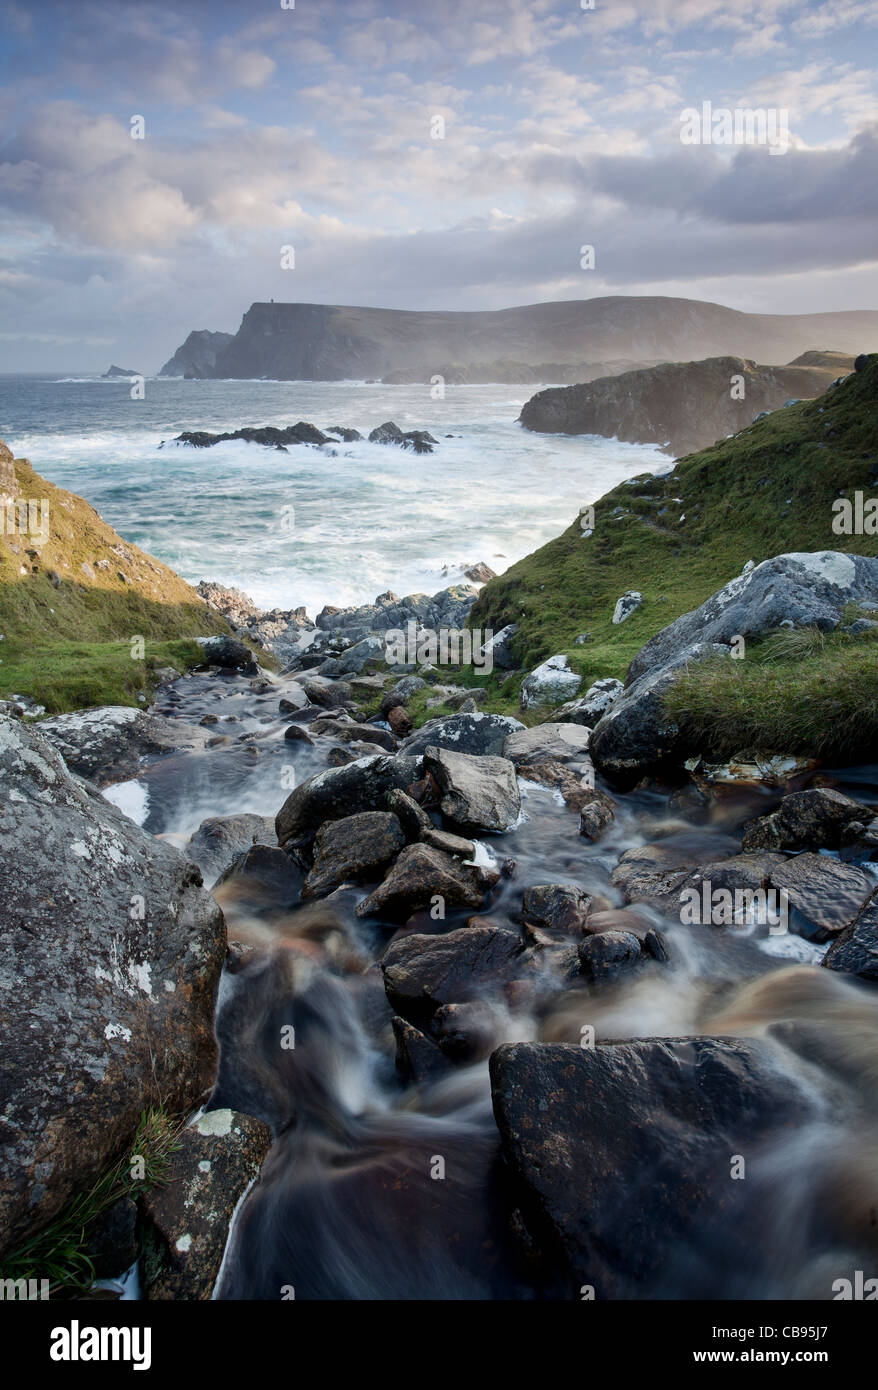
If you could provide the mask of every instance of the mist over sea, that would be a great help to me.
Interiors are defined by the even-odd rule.
[[[191,583],[205,578],[244,589],[263,608],[305,606],[312,618],[324,604],[370,603],[382,590],[434,592],[460,579],[462,567],[483,560],[498,573],[563,530],[579,511],[626,477],[668,466],[668,459],[655,448],[592,437],[540,436],[515,423],[522,405],[536,388],[496,385],[447,388],[444,400],[432,400],[428,386],[299,382],[146,380],[144,400],[131,400],[129,381],[35,376],[0,376],[0,436],[50,482],[83,496],[124,537],[171,566]],[[290,446],[287,453],[237,440],[200,451],[171,442],[183,430],[222,432],[243,426],[286,425],[300,421],[358,429],[365,436],[377,425],[392,419],[404,430],[426,429],[439,441],[432,454],[419,456],[397,448],[361,442],[324,447]]]

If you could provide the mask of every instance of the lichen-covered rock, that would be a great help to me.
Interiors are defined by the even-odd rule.
[[[141,1111],[152,1104],[183,1112],[193,1105],[211,1080],[215,1059],[213,1008],[227,941],[221,910],[203,889],[200,872],[172,847],[145,834],[112,805],[69,773],[56,750],[34,728],[0,717],[0,946],[0,1031],[3,1041],[0,1081],[4,1103],[0,1129],[0,1225],[4,1247],[53,1218],[73,1195],[89,1187],[133,1138]]]
[[[222,1260],[235,1207],[255,1180],[271,1144],[271,1130],[261,1120],[227,1109],[204,1111],[181,1134],[178,1148],[171,1156],[168,1175],[162,1186],[148,1191],[141,1200],[141,1218],[145,1229],[142,1268],[145,1295],[148,1300],[210,1300]]]
[[[364,757],[346,765],[327,769],[304,782],[291,793],[277,814],[275,825],[279,844],[295,846],[310,843],[323,823],[329,820],[336,820],[364,811],[385,809],[387,793],[394,789],[406,790],[420,775],[422,766],[421,757],[380,755]]]
[[[505,740],[511,734],[524,728],[521,722],[511,717],[477,711],[428,720],[401,744],[401,751],[408,755],[421,754],[431,745],[460,753],[478,756],[501,754]]]
[[[522,709],[527,709],[546,704],[555,704],[572,698],[580,688],[582,677],[570,669],[566,654],[559,654],[549,658],[534,669],[523,681],[520,689],[519,700]]]
[[[72,772],[93,782],[100,787],[137,777],[145,759],[182,751],[192,751],[204,746],[207,736],[205,730],[197,726],[125,706],[108,706],[55,716],[40,723],[40,732],[60,753]]]
[[[510,735],[505,741],[503,748],[503,756],[509,759],[518,768],[548,760],[566,761],[584,757],[589,749],[590,730],[578,723],[546,722],[531,728],[521,730]]]

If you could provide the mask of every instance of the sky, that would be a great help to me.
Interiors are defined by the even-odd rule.
[[[194,327],[234,332],[253,300],[464,310],[617,294],[660,294],[710,300],[748,311],[790,313],[878,306],[878,0],[591,0],[387,0],[13,0],[0,4],[0,371],[103,370],[112,362],[137,371],[155,372]],[[682,112],[708,101],[714,111],[756,108],[788,113],[789,147],[774,155],[766,145],[682,143]]]

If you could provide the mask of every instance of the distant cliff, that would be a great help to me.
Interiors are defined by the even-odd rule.
[[[223,374],[214,372],[217,354],[234,340],[234,335],[221,332],[213,332],[206,330],[196,330],[191,332],[184,343],[161,369],[160,375],[196,379],[207,378]]]
[[[536,394],[526,403],[519,418],[526,429],[545,433],[594,434],[630,442],[659,444],[675,458],[699,450],[748,426],[759,413],[778,409],[789,399],[809,399],[820,395],[834,378],[853,369],[853,358],[837,352],[824,353],[810,352],[804,356],[822,365],[761,366],[750,360],[728,356],[683,363],[668,363],[579,385],[547,389]]]
[[[380,379],[399,372],[427,381],[446,364],[476,371],[504,359],[527,365],[675,361],[729,354],[786,362],[818,341],[844,352],[878,350],[878,312],[868,310],[792,316],[744,314],[712,303],[665,297],[616,296],[523,306],[499,311],[415,311],[312,304],[256,303],[246,312],[236,335],[193,333],[163,369],[165,375],[319,380]]]

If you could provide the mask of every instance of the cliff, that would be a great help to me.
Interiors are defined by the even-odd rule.
[[[537,432],[599,435],[637,443],[656,443],[675,458],[697,450],[746,427],[762,412],[775,410],[791,399],[811,399],[821,394],[836,377],[853,369],[853,358],[840,354],[805,353],[807,359],[831,358],[831,365],[762,366],[739,357],[719,357],[684,363],[668,363],[583,384],[543,390],[528,400],[519,417],[523,427]]]
[[[616,296],[523,306],[499,311],[415,311],[314,304],[256,303],[246,312],[236,335],[193,333],[163,369],[163,373],[213,377],[324,380],[383,378],[395,372],[420,373],[425,381],[448,363],[474,369],[505,359],[528,365],[626,361],[639,362],[677,361],[728,354],[786,362],[818,341],[844,352],[878,349],[878,312],[868,310],[791,316],[745,314],[713,303],[665,297]]]

